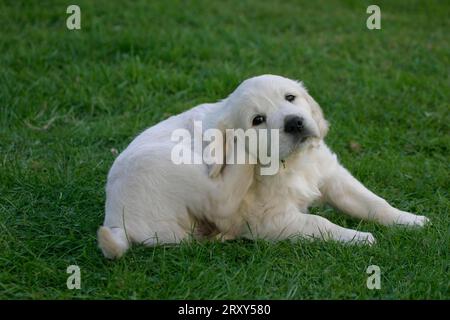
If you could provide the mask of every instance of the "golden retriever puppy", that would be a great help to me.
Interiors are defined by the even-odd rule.
[[[323,141],[329,127],[317,102],[308,94],[302,83],[274,75],[263,75],[246,80],[224,100],[214,103],[200,105],[149,128],[135,138],[127,148],[118,156],[109,172],[106,189],[105,221],[98,231],[99,246],[107,258],[117,258],[123,255],[133,242],[148,245],[175,243],[191,238],[235,239],[239,237],[275,240],[300,238],[330,240],[352,243],[373,244],[375,240],[372,234],[341,227],[320,216],[308,213],[308,207],[321,200],[356,218],[375,221],[385,225],[423,226],[429,219],[393,208],[389,203],[366,188],[343,167]]]

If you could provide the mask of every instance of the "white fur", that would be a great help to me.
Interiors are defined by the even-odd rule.
[[[345,242],[373,244],[375,240],[371,234],[341,227],[320,216],[308,214],[308,207],[316,201],[325,201],[356,218],[376,221],[385,225],[396,224],[422,226],[429,220],[423,216],[418,216],[393,208],[384,200],[367,189],[339,164],[336,155],[332,153],[323,140],[329,127],[319,106],[300,83],[278,76],[265,75],[245,80],[228,98],[216,103],[201,105],[164,121],[144,131],[117,157],[109,173],[106,190],[106,211],[104,225],[98,232],[99,245],[107,258],[119,258],[133,242],[149,245],[179,242],[190,237],[229,239],[240,237],[269,239],[273,240],[290,238],[327,239]],[[261,128],[282,130],[284,116],[295,114],[304,117],[307,128],[314,134],[306,142],[299,144],[280,132],[280,154],[284,162],[277,175],[265,176],[259,175],[259,164],[216,164],[209,166],[205,164],[177,165],[171,161],[171,151],[175,143],[169,138],[175,129],[184,128],[192,131],[193,121],[203,121],[203,130],[210,128],[238,128],[247,129],[252,126],[252,117],[261,112],[267,115],[267,122]],[[296,100],[291,104],[284,99],[287,93],[296,95]]]

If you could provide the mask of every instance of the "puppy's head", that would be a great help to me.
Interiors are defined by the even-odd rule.
[[[301,83],[283,77],[272,75],[262,75],[244,81],[225,101],[225,106],[227,117],[228,127],[247,129],[253,128],[258,131],[264,128],[269,136],[274,128],[279,134],[278,152],[281,160],[288,158],[291,154],[300,151],[313,142],[324,138],[328,130],[328,123],[324,118],[321,108],[317,103],[307,92]],[[267,145],[268,150],[272,149]],[[267,141],[271,141],[270,137]]]

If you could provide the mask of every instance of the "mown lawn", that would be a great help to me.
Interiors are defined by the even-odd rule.
[[[366,29],[367,7],[373,1],[143,1],[77,1],[4,1],[0,6],[0,299],[31,299],[111,298],[128,299],[211,298],[304,299],[317,298],[449,299],[449,144],[449,57],[450,1],[377,1],[382,13],[382,30]],[[114,159],[113,148],[120,151],[143,129],[199,103],[217,100],[226,96],[245,78],[264,73],[278,74],[302,80],[322,107],[332,127],[326,141],[338,154],[342,163],[370,188],[399,208],[430,217],[433,224],[421,230],[389,228],[350,219],[329,208],[319,208],[314,212],[327,215],[334,222],[373,233],[379,242],[374,247],[354,247],[328,243],[241,241],[222,243],[193,243],[170,247],[136,248],[119,261],[105,260],[96,246],[96,229],[102,223],[106,174]],[[81,31],[70,31],[66,29],[67,5],[79,4],[82,14]],[[366,268],[373,263],[381,268],[381,290],[368,290]],[[73,264],[81,268],[81,290],[68,290],[66,267]]]

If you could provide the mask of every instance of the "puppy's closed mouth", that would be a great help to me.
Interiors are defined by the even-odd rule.
[[[306,137],[302,137],[300,141],[300,143],[304,143],[310,136],[304,136]]]
[[[302,146],[303,148],[304,143],[306,143],[310,138],[315,137],[317,137],[313,134],[307,134],[299,138],[297,138],[296,142],[293,144],[292,144],[287,153],[287,155],[286,157],[290,156],[291,154],[299,151]],[[280,160],[283,164],[283,167],[285,167],[284,161],[287,160],[284,158]]]
[[[300,144],[306,142],[309,138],[318,137],[315,134],[311,133],[307,133],[303,135],[302,136],[299,141],[300,141]]]

